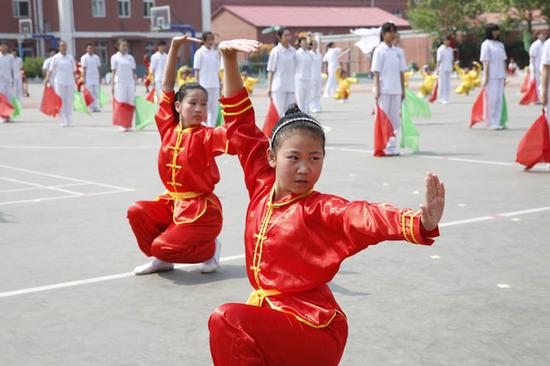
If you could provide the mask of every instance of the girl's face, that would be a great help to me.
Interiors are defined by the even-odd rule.
[[[65,42],[60,42],[59,45],[59,49],[60,53],[65,54],[66,54],[67,48],[67,46]]]
[[[204,42],[205,46],[208,48],[209,48],[213,47],[215,40],[215,38],[213,34],[209,34]]]
[[[390,31],[384,33],[383,36],[384,42],[388,43],[392,43],[396,35],[396,33],[394,30],[390,30]]]
[[[280,40],[281,44],[286,47],[290,43],[291,39],[291,36],[290,31],[286,30],[282,33]]]
[[[276,153],[268,149],[268,160],[271,167],[275,168],[276,172],[275,193],[275,199],[278,200],[292,193],[298,195],[312,189],[320,177],[323,165],[324,157],[323,147],[321,141],[310,132],[298,130],[283,140]]]
[[[123,54],[127,53],[128,49],[128,44],[125,42],[121,42],[119,46],[119,52],[121,52]]]
[[[200,89],[190,89],[181,102],[176,101],[175,106],[176,110],[179,114],[181,122],[184,128],[197,126],[207,119],[207,95]]]
[[[493,40],[497,40],[499,38],[500,34],[500,30],[493,30],[492,32]]]

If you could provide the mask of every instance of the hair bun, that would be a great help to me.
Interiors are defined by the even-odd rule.
[[[302,112],[296,103],[291,103],[293,104],[290,104],[286,112],[285,111],[285,116],[287,116],[293,114],[302,113]]]

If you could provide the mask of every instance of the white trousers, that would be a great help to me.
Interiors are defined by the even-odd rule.
[[[206,88],[208,95],[207,109],[208,111],[207,124],[211,127],[215,127],[216,125],[218,114],[219,103],[218,101],[220,97],[220,88]]]
[[[158,104],[160,102],[160,98],[162,93],[162,80],[155,80],[155,88],[156,100]]]
[[[126,104],[134,105],[135,93],[135,84],[132,82],[116,82],[114,86],[114,98],[119,102],[128,103]]]
[[[333,97],[336,91],[338,86],[338,82],[336,78],[336,70],[331,71],[330,69],[328,72],[328,76],[325,87],[324,94],[324,98]]]
[[[274,105],[280,118],[283,117],[290,104],[295,102],[295,92],[272,92],[271,94]]]
[[[7,98],[10,104],[14,94],[13,85],[10,81],[0,77],[0,94],[2,94]]]
[[[56,94],[62,99],[62,106],[59,114],[59,118],[62,125],[67,126],[71,125],[72,120],[72,116],[73,100],[75,89],[76,89],[74,85],[65,85],[55,84],[55,90]]]
[[[441,102],[448,102],[449,100],[450,93],[451,89],[451,72],[449,71],[443,71],[439,73],[438,100]]]
[[[21,75],[20,74],[15,76],[14,89],[16,90],[14,90],[16,98],[21,102],[23,98],[23,84]]]
[[[390,138],[386,147],[385,152],[389,154],[397,153],[397,137],[399,133],[401,125],[401,95],[397,94],[381,94],[379,100],[379,104],[381,108],[386,114],[390,120],[392,124],[394,131],[395,137]]]
[[[90,106],[91,110],[93,111],[98,110],[98,105],[99,89],[99,85],[100,84],[95,81],[91,82],[86,81],[86,85],[85,83],[86,88],[90,93],[94,99],[94,100]]]
[[[309,108],[311,100],[311,92],[312,80],[296,80],[295,83],[296,90],[295,95],[296,101],[301,111],[309,115]]]
[[[488,121],[488,129],[495,129],[500,126],[500,122],[502,111],[503,102],[504,84],[504,79],[489,79],[486,89],[487,97],[485,108],[487,121]]]
[[[322,111],[321,110],[320,100],[321,98],[321,93],[322,79],[318,79],[320,80],[312,80],[312,85],[311,89],[310,102],[309,110],[314,113]]]

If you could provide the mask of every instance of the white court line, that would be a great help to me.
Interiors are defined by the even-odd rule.
[[[0,168],[10,169],[23,172],[39,175],[55,178],[72,181],[82,183],[92,184],[115,189],[123,191],[135,191],[131,188],[128,188],[107,184],[90,181],[76,178],[69,177],[53,174],[46,173],[38,171],[20,168],[0,164]]]
[[[483,164],[489,165],[506,166],[515,166],[515,163],[484,160],[473,159],[459,158],[454,158],[450,157],[425,155],[414,154],[410,154],[405,156],[410,157],[429,159],[453,161],[468,163]],[[358,149],[348,148],[338,148],[328,146],[330,147],[326,147],[326,150],[331,150],[353,152],[355,152],[371,154],[374,152],[371,150]]]
[[[74,194],[51,197],[40,198],[20,200],[12,201],[0,202],[0,206],[13,204],[30,203],[35,203],[47,201],[51,201],[61,199],[87,197],[103,195],[121,193],[133,191],[134,190],[114,190],[112,191],[106,191],[86,194],[80,193],[77,195]]]
[[[38,190],[42,189],[44,188],[34,187],[32,188],[20,188],[16,189],[0,190],[0,194],[3,193],[10,193],[27,191]],[[49,186],[45,186],[45,188],[58,188],[67,187],[78,186],[91,185],[87,183],[71,183],[69,184],[65,184]],[[6,179],[1,177],[0,177],[0,179]]]
[[[115,150],[138,149],[144,149],[159,148],[159,145],[144,145],[122,146],[28,146],[6,145],[0,145],[0,149],[11,149],[34,150]]]
[[[1,177],[0,178],[1,179],[17,183],[24,184],[32,186],[36,188],[44,189],[48,189],[65,193],[67,193],[78,196],[82,195],[81,193],[64,189],[60,188],[52,187],[53,188],[48,188],[48,186],[42,185],[37,183],[29,182],[11,178]]]
[[[10,291],[0,293],[0,298],[16,296],[26,294],[46,291],[56,289],[76,286],[125,278],[133,276],[132,272],[123,273],[91,278],[82,280],[72,281],[55,284]],[[501,217],[516,216],[539,212],[546,211],[550,211],[550,206],[535,208],[498,214],[490,216],[484,216],[470,219],[447,222],[439,225],[440,228],[471,223],[496,219]],[[244,258],[245,254],[240,254],[237,255],[220,258],[221,263]],[[177,268],[185,268],[198,265],[196,264],[181,264],[174,267]]]

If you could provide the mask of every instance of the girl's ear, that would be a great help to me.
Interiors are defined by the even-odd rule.
[[[178,114],[182,113],[181,112],[180,110],[181,108],[181,102],[177,100],[176,100],[174,104],[175,109]]]
[[[269,148],[266,152],[268,162],[271,168],[276,168],[276,154]]]

